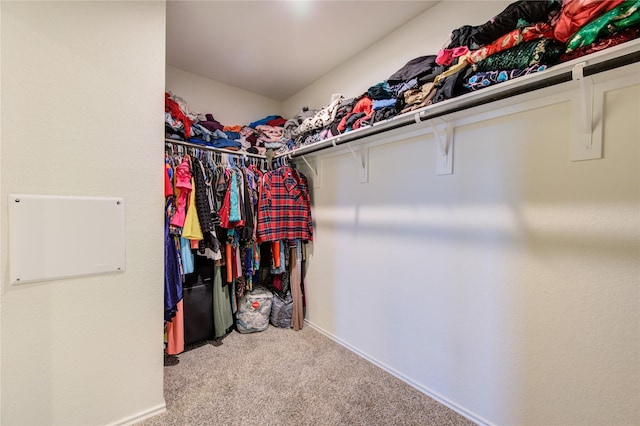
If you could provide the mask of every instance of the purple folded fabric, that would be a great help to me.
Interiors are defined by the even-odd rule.
[[[205,116],[207,120],[205,121],[201,121],[197,124],[199,124],[211,131],[221,130],[221,132],[224,128],[224,127],[219,121],[215,120],[215,119],[212,114],[206,114]]]

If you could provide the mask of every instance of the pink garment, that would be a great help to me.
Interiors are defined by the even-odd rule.
[[[246,138],[247,137],[255,135],[255,131],[253,128],[246,126],[244,126],[240,131],[241,136]]]
[[[625,0],[563,0],[561,12],[554,28],[554,37],[558,40],[564,43],[582,27],[594,19],[623,3]]]
[[[436,63],[439,65],[450,66],[453,62],[455,58],[465,55],[469,52],[469,48],[466,46],[462,46],[451,49],[440,49],[436,58]]]
[[[263,144],[273,142],[280,142],[283,136],[284,127],[276,127],[268,125],[260,125],[255,127],[259,134],[257,140]]]
[[[170,355],[175,355],[184,351],[184,329],[183,300],[180,300],[177,305],[177,311],[171,322],[167,322],[166,326],[167,330],[167,344],[166,353]]]
[[[192,189],[191,180],[191,175],[189,163],[189,159],[186,155],[182,162],[175,170],[175,190],[177,191],[176,204],[176,210],[170,221],[171,225],[183,228],[186,216],[186,207],[189,196]]]

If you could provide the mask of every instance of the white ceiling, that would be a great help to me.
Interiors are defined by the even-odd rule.
[[[433,6],[437,1],[353,1],[303,0],[275,1],[271,0],[253,1],[196,1],[168,0],[167,5],[167,27],[166,60],[168,65],[280,101],[285,100],[358,53]]]

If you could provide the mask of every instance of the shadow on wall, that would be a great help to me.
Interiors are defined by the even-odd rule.
[[[637,405],[640,321],[637,309],[640,250],[638,222],[640,200],[639,147],[627,142],[639,135],[629,128],[637,111],[637,90],[616,93],[628,116],[609,118],[605,127],[605,159],[574,163],[568,162],[568,105],[561,104],[455,129],[454,175],[434,176],[435,148],[429,136],[370,148],[370,183],[360,184],[349,153],[323,160],[323,183],[313,194],[316,235],[309,284],[315,293],[309,301],[315,323],[423,389],[442,396],[496,424],[566,424],[607,423],[611,412],[627,420]]]

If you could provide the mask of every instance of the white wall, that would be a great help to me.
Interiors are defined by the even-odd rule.
[[[447,401],[479,420],[497,424],[633,424],[640,413],[640,315],[638,311],[640,264],[640,104],[640,85],[607,92],[605,99],[605,157],[598,161],[568,162],[571,119],[569,102],[562,103],[475,124],[460,126],[455,129],[454,175],[435,176],[436,151],[433,137],[425,136],[370,148],[369,183],[359,184],[351,154],[322,159],[322,185],[313,192],[316,237],[306,285],[309,322],[407,379],[418,387]]]
[[[165,2],[1,2],[2,115],[1,120],[1,278],[2,340],[1,363],[1,423],[8,425],[94,425],[125,421],[163,408],[163,201],[162,188],[163,120],[165,17]],[[126,272],[14,286],[9,284],[7,241],[7,196],[12,193],[100,196],[120,196],[126,199]]]
[[[435,176],[436,148],[431,135],[370,148],[369,183],[359,184],[355,162],[350,153],[322,159],[322,184],[313,193],[316,230],[306,283],[307,321],[422,389],[450,403],[477,420],[495,424],[627,425],[636,423],[640,412],[640,314],[638,309],[640,266],[640,85],[606,93],[605,158],[582,162],[568,162],[570,103],[562,103],[479,123],[455,128],[454,175]]]
[[[166,66],[166,90],[184,99],[191,110],[195,112],[210,113],[220,122],[224,125],[245,125],[270,115],[282,115],[282,102],[272,99],[193,74],[178,68]]]
[[[318,108],[329,105],[332,93],[342,93],[346,98],[360,95],[373,85],[386,79],[412,59],[426,55],[435,55],[447,42],[452,30],[464,25],[477,25],[482,24],[501,11],[511,2],[507,1],[468,1],[446,0],[439,3],[348,61],[344,64],[290,98],[283,103],[283,112],[285,117],[290,117],[298,113],[303,105],[307,105],[311,108]]]

